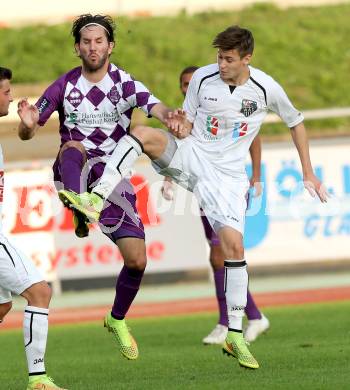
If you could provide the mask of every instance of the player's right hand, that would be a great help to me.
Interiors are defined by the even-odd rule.
[[[304,176],[303,181],[304,181],[304,185],[305,187],[312,197],[316,197],[316,194],[322,203],[327,203],[327,199],[330,196],[326,188],[322,183],[314,174],[309,174],[311,175]]]
[[[27,128],[32,129],[36,126],[39,120],[39,112],[38,108],[34,105],[29,104],[27,98],[22,98],[18,103],[18,108],[17,112],[22,122]]]
[[[177,109],[172,112],[168,112],[168,117],[166,121],[167,126],[170,132],[176,137],[180,139],[187,137],[190,134],[191,130],[191,126],[190,128],[189,123],[187,120],[185,111],[181,109]]]
[[[263,190],[263,188],[260,177],[259,178],[255,178],[254,176],[250,178],[250,187],[254,189],[253,195],[254,197],[258,197],[262,194]]]
[[[171,201],[174,199],[174,193],[172,179],[169,177],[165,177],[162,185],[161,190],[162,195],[166,200]]]

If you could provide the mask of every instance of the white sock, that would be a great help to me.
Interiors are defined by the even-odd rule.
[[[48,331],[48,316],[49,310],[32,306],[27,306],[25,309],[24,316],[23,329],[25,349],[27,360],[29,375],[37,374],[45,374],[45,365],[44,360]]]
[[[228,320],[229,330],[232,329],[242,331],[242,322],[247,301],[248,277],[247,269],[245,260],[225,260],[224,264],[225,266],[225,292],[228,315]]]
[[[129,135],[124,135],[118,142],[116,147],[111,156],[109,157],[102,176],[99,182],[92,191],[103,196],[104,199],[107,199],[121,179],[130,172],[130,170],[136,160],[143,152],[141,143],[134,137]]]

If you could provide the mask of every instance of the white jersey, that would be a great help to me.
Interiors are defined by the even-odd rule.
[[[4,187],[4,168],[3,155],[1,145],[0,146],[0,234],[2,231],[2,207],[3,203]]]
[[[199,68],[194,74],[187,92],[183,107],[187,115],[188,120],[193,123],[193,128],[190,136],[202,151],[205,157],[209,159],[216,169],[233,177],[241,178],[246,175],[245,170],[245,160],[251,144],[258,133],[262,123],[269,110],[278,114],[288,127],[292,127],[303,121],[303,116],[291,103],[282,87],[271,77],[260,70],[249,66],[250,77],[245,84],[236,87],[227,85],[220,77],[218,64],[213,64]]]
[[[19,295],[24,291],[34,284],[43,280],[43,278],[39,271],[36,269],[32,261],[6,238],[2,232],[2,209],[4,185],[4,170],[3,155],[1,145],[0,146],[0,304],[12,301],[12,293]]]

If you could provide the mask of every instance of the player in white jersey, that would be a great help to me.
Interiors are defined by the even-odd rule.
[[[55,385],[51,379],[46,375],[44,359],[48,330],[48,321],[49,305],[51,297],[51,290],[39,272],[34,266],[31,260],[26,256],[4,236],[2,232],[0,219],[0,323],[12,307],[12,293],[23,296],[29,304],[25,307],[23,327],[24,341],[29,377],[27,390],[39,389],[56,390],[62,389]],[[6,68],[0,67],[0,116],[7,116],[9,106],[12,101],[10,86],[10,81],[12,77],[12,72]],[[0,145],[0,218],[2,214],[2,208],[4,185],[4,171],[2,150]],[[0,379],[0,388],[7,388],[6,384],[2,383]]]
[[[135,127],[131,134],[143,144],[143,151],[139,146],[130,151],[131,145],[128,136],[124,136],[119,142],[107,165],[102,178],[91,194],[77,197],[74,206],[87,215],[92,215],[92,211],[102,210],[104,204],[101,198],[106,198],[130,168],[138,156],[143,152],[151,158],[158,172],[166,176],[170,176],[179,184],[193,192],[213,228],[219,237],[221,246],[225,256],[225,289],[229,323],[229,331],[223,348],[224,352],[237,358],[240,365],[254,369],[258,368],[259,364],[248,349],[242,334],[242,319],[247,298],[248,276],[244,257],[243,236],[246,205],[246,195],[249,185],[245,170],[245,160],[251,143],[257,134],[268,111],[272,110],[279,115],[291,130],[292,137],[299,154],[302,167],[304,184],[312,196],[318,196],[323,203],[327,200],[327,192],[315,175],[311,163],[306,132],[303,122],[303,115],[295,109],[282,88],[275,80],[263,72],[250,66],[254,45],[254,40],[251,32],[238,26],[232,26],[217,35],[212,44],[217,50],[217,63],[203,67],[195,72],[189,86],[183,108],[171,116],[168,123],[173,135],[160,130],[144,126]]]
[[[214,328],[203,340],[204,345],[213,344],[222,344],[226,339],[228,328],[228,319],[224,287],[225,273],[224,262],[225,258],[221,248],[219,239],[203,212],[201,218],[206,238],[210,248],[209,259],[212,269],[219,312],[218,322]],[[245,314],[247,318],[247,324],[243,332],[245,338],[248,342],[252,342],[261,334],[267,331],[269,327],[269,321],[260,311],[255,302],[248,288],[247,295],[247,303],[245,309]],[[252,162],[252,174],[250,178],[250,186],[255,189],[254,196],[260,196],[262,190],[260,173],[261,171],[261,142],[259,134],[252,143],[249,150]],[[180,73],[180,90],[185,98],[193,73],[199,68],[194,66],[188,66]],[[169,200],[173,200],[173,187],[171,178],[165,176],[162,188],[162,193],[165,199]]]

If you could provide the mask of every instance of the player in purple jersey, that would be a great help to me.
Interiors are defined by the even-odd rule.
[[[35,105],[31,105],[24,99],[19,102],[19,114],[21,121],[19,128],[19,137],[24,140],[32,138],[39,126],[43,126],[55,110],[59,113],[61,144],[58,155],[53,167],[55,183],[63,183],[58,189],[68,190],[78,193],[91,190],[101,175],[108,160],[119,140],[129,132],[132,113],[135,107],[142,109],[147,115],[157,117],[164,125],[170,110],[148,91],[143,84],[109,61],[114,45],[114,24],[110,16],[93,15],[87,14],[79,17],[73,22],[72,33],[75,40],[75,50],[82,63],[79,67],[73,69],[51,84]],[[106,315],[104,324],[115,337],[122,354],[129,359],[136,359],[138,355],[137,345],[129,331],[124,319],[139,289],[146,265],[146,252],[143,225],[137,213],[135,204],[136,198],[129,180],[122,181],[109,198],[109,206],[104,209],[99,222],[103,231],[119,248],[125,262],[116,283],[116,296],[111,312]],[[87,220],[75,211],[74,215],[78,235],[83,236],[88,233]],[[134,146],[142,147],[141,143],[131,135],[130,152],[134,151]]]
[[[29,376],[27,390],[43,389],[52,390],[64,390],[56,385],[46,374],[44,362],[48,332],[48,323],[49,305],[51,298],[51,289],[40,273],[36,268],[31,260],[9,241],[2,231],[2,208],[4,185],[4,175],[2,150],[0,145],[0,324],[12,307],[12,294],[21,295],[28,303],[24,310],[23,329],[24,343]],[[12,79],[12,73],[10,69],[0,67],[0,117],[8,115],[9,106],[12,101],[10,80]],[[1,380],[2,388],[10,388],[4,384],[3,380]]]
[[[227,336],[228,324],[228,320],[226,302],[224,287],[224,277],[225,273],[224,264],[225,257],[221,248],[218,236],[212,228],[203,211],[201,218],[206,238],[210,247],[210,253],[209,258],[213,273],[219,312],[219,317],[218,322],[214,329],[203,339],[203,344],[222,344]],[[248,322],[243,332],[245,339],[249,342],[254,341],[258,336],[269,328],[269,321],[259,310],[255,303],[253,298],[248,289],[247,298],[247,304],[245,308],[245,312]],[[255,196],[260,196],[262,189],[260,183],[261,145],[260,135],[258,135],[253,142],[250,148],[250,156],[251,154],[253,172],[250,181],[250,185],[255,188]],[[180,89],[185,98],[193,73],[199,68],[195,66],[189,66],[182,71],[179,78],[180,84]],[[165,199],[172,200],[173,196],[173,186],[171,177],[166,177],[163,182],[162,193]]]

